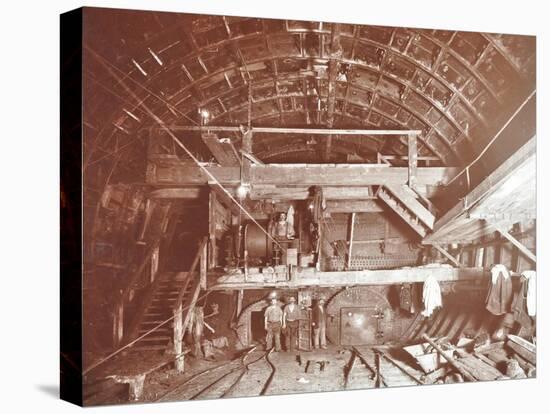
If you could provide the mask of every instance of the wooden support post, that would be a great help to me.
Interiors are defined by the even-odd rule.
[[[156,278],[158,272],[159,264],[159,254],[160,246],[157,246],[154,250],[151,256],[150,280],[150,283],[153,283]]]
[[[155,205],[155,201],[150,199],[146,199],[145,210],[145,217],[139,238],[139,241],[143,241],[144,238],[152,215]]]
[[[245,153],[253,155],[252,147],[252,143],[253,135],[252,131],[248,131],[243,134],[242,139],[242,149]],[[250,184],[251,181],[250,172],[251,161],[247,158],[244,158],[243,161],[241,175],[241,183]]]
[[[526,247],[514,237],[511,235],[504,229],[498,226],[499,225],[492,224],[497,230],[500,234],[516,247],[519,248],[517,249],[536,265],[536,255],[530,250]]]
[[[123,320],[124,312],[124,305],[122,300],[119,300],[116,306],[115,305],[115,310],[113,316],[113,343],[116,348],[121,342],[124,334],[124,318]]]
[[[339,62],[342,56],[342,47],[340,41],[340,24],[335,23],[332,25],[331,36],[331,42],[328,69],[327,100],[327,115],[326,120],[328,129],[333,127],[336,101],[336,91]],[[333,135],[329,134],[324,142],[322,154],[322,159],[326,161],[330,159],[330,157],[332,146]]]
[[[198,247],[202,250],[200,253],[200,285],[202,289],[206,289],[207,283],[207,275],[208,261],[207,263],[208,255],[208,243],[204,243]]]
[[[242,307],[244,294],[244,290],[243,289],[239,289],[237,293],[237,301],[236,312],[236,316],[239,317],[242,311]]]
[[[217,227],[216,222],[218,218],[216,216],[216,206],[218,202],[218,197],[222,198],[227,196],[223,192],[219,191],[217,185],[213,185],[211,189],[209,196],[209,239],[206,248],[208,252],[207,256],[209,259],[207,267],[210,269],[215,267],[217,263],[218,254],[217,250],[216,227]],[[229,201],[230,205],[236,207],[232,201]],[[202,259],[201,261],[201,267],[202,265]]]
[[[474,264],[475,267],[483,267],[484,265],[484,256],[485,248],[483,247],[481,247],[477,249],[476,254],[476,261]]]
[[[350,234],[349,241],[348,256],[347,265],[347,269],[350,269],[351,267],[352,252],[353,246],[354,227],[355,223],[355,213],[354,211],[351,215]]]
[[[416,184],[417,171],[418,163],[417,138],[416,134],[409,134],[408,137],[408,186],[414,189]]]
[[[457,267],[463,267],[465,266],[461,263],[454,257],[449,253],[444,248],[437,244],[432,244],[435,249],[437,250],[450,261]]]
[[[184,334],[183,329],[183,311],[181,303],[178,308],[174,310],[174,339],[173,337],[174,355],[179,356],[183,353],[183,338]],[[184,372],[184,357],[177,357],[175,361],[176,372]]]

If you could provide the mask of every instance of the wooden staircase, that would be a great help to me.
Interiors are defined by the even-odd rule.
[[[433,207],[429,201],[419,195],[407,185],[387,185],[385,186],[380,186],[377,192],[377,196],[396,213],[414,230],[422,237],[425,237],[429,231],[433,229],[435,218]]]
[[[140,337],[167,320],[174,317],[174,308],[179,295],[183,292],[183,297],[182,304],[185,310],[191,303],[193,294],[196,289],[199,282],[198,275],[194,273],[183,272],[173,273],[168,272],[161,275],[155,290],[151,296],[144,313],[138,325],[136,337]],[[134,344],[131,349],[135,351],[162,351],[167,350],[173,341],[174,329],[174,321],[170,320]]]

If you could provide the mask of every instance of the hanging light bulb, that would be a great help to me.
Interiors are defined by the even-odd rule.
[[[201,118],[201,121],[202,125],[207,125],[210,117],[210,112],[206,109],[202,108],[204,109],[199,109],[199,114]]]
[[[241,183],[237,189],[237,196],[241,199],[247,198],[246,197],[250,190],[248,185],[243,183]]]

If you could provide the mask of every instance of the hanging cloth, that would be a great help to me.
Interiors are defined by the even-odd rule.
[[[287,212],[287,225],[286,236],[289,240],[290,239],[294,238],[295,234],[294,225],[294,213],[295,215],[294,206],[290,205]]]
[[[527,287],[526,302],[528,314],[530,316],[536,316],[536,271],[532,270],[522,272],[522,276],[526,278],[527,283]]]
[[[423,289],[423,293],[422,298],[424,306],[424,310],[422,312],[422,316],[428,317],[432,314],[435,309],[442,306],[442,302],[441,291],[439,284],[436,278],[431,274],[424,282]]]
[[[492,280],[492,284],[495,285],[500,275],[506,279],[510,278],[510,274],[507,268],[502,264],[496,264],[491,268]]]
[[[509,273],[506,267],[501,264],[497,264],[491,269],[492,277],[492,283],[490,284],[486,302],[486,309],[494,315],[502,315],[509,312],[510,310],[513,298],[513,294],[512,281]]]
[[[533,320],[529,313],[527,305],[528,300],[528,296],[529,284],[530,280],[523,276],[520,279],[520,286],[519,290],[515,296],[512,305],[512,310],[514,318],[520,325],[526,328],[530,328],[533,324]]]

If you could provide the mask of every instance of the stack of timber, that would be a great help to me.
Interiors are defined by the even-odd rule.
[[[426,383],[491,381],[501,379],[534,377],[536,373],[536,348],[534,344],[520,337],[509,334],[507,340],[478,346],[473,342],[469,346],[463,347],[455,346],[453,355],[443,350],[439,344],[440,340],[435,340],[425,334],[421,336],[448,362],[436,370],[423,376],[422,380]]]

